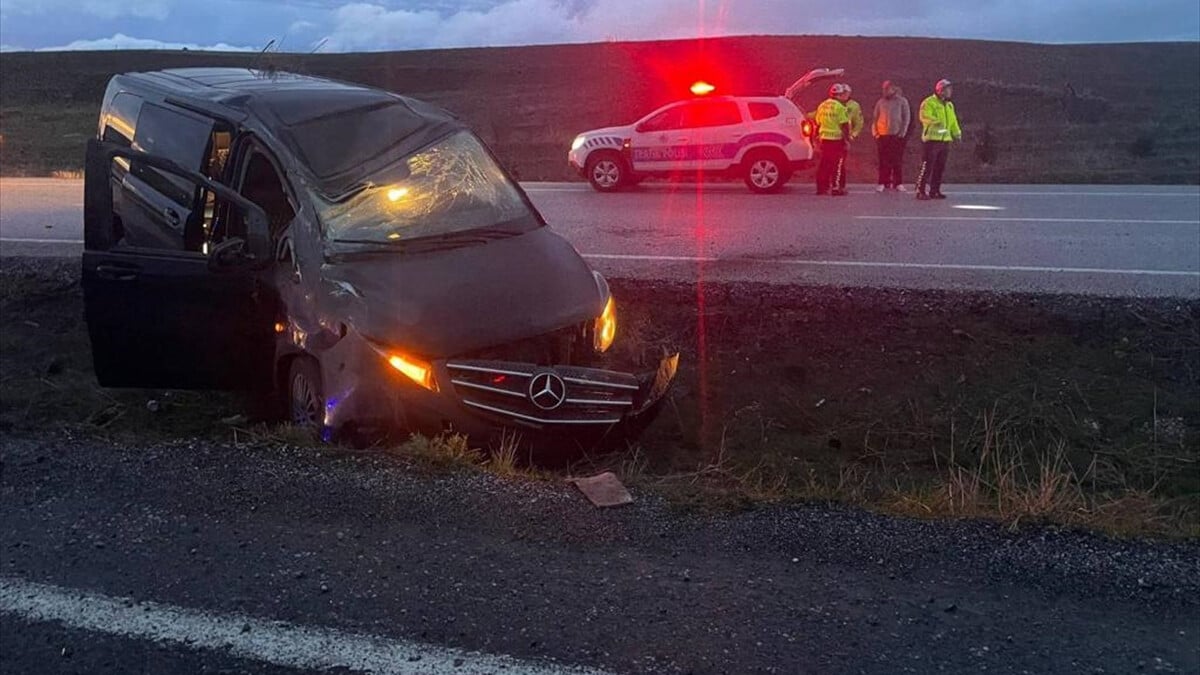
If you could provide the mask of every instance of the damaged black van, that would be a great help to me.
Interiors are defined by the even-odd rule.
[[[271,391],[291,421],[334,433],[353,427],[458,432],[481,436],[514,427],[524,433],[604,433],[634,425],[651,414],[675,375],[679,355],[665,352],[640,371],[611,362],[618,310],[607,284],[566,241],[552,232],[526,195],[476,136],[451,114],[431,105],[382,90],[299,75],[224,68],[125,74],[113,77],[104,96],[96,139],[89,140],[86,163],[83,286],[95,371],[102,386]]]

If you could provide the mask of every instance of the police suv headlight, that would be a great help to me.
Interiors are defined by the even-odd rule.
[[[586,141],[585,137],[581,135],[576,137],[571,144],[571,151],[579,150],[578,149],[583,146]]]

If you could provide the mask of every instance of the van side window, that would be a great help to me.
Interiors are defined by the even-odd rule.
[[[218,183],[227,183],[225,174],[232,141],[232,133],[228,129],[219,128],[213,131],[208,155],[201,173]],[[220,206],[214,193],[208,190],[203,190],[201,222],[188,239],[187,246],[188,250],[198,250],[205,252],[204,244],[213,238],[216,220],[220,211]]]
[[[135,160],[130,165],[120,219],[124,228],[124,243],[130,246],[159,249],[200,251],[203,240],[204,203],[199,187],[187,179],[154,169]],[[200,116],[146,102],[141,104],[133,137],[133,149],[172,160],[183,168],[201,172],[208,168],[213,135],[214,121]]]
[[[141,109],[134,138],[136,149],[154,155],[170,159],[185,168],[200,172],[209,145],[212,123],[208,122],[146,102]],[[195,186],[186,180],[147,168],[135,166],[133,170],[135,174],[163,194],[183,206],[190,208],[195,197]]]
[[[113,142],[129,148],[133,142],[135,125],[142,103],[142,98],[126,93],[120,93],[113,98],[107,111],[102,138],[105,141]]]
[[[270,159],[262,152],[253,150],[245,163],[239,190],[240,194],[263,209],[267,217],[272,237],[276,237],[295,218],[295,210],[284,186],[283,179]],[[245,236],[241,211],[228,212],[226,229],[213,237],[214,241],[233,236]]]

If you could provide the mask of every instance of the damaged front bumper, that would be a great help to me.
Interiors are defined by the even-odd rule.
[[[369,385],[364,381],[339,403],[337,411],[326,419],[328,425],[337,428],[350,423],[372,427],[383,426],[424,433],[459,433],[485,439],[502,430],[514,430],[527,437],[541,435],[602,436],[631,425],[649,421],[676,376],[679,359],[678,353],[662,357],[655,369],[636,374],[607,369],[569,365],[549,366],[498,360],[452,359],[433,363],[436,388],[431,391],[417,387],[389,368],[379,369]]]

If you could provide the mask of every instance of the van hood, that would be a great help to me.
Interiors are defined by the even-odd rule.
[[[592,270],[568,242],[544,227],[517,236],[439,252],[366,255],[344,262],[326,264],[322,274],[334,294],[348,301],[347,321],[366,337],[431,360],[447,358],[536,336],[593,319],[602,312],[605,301]]]

